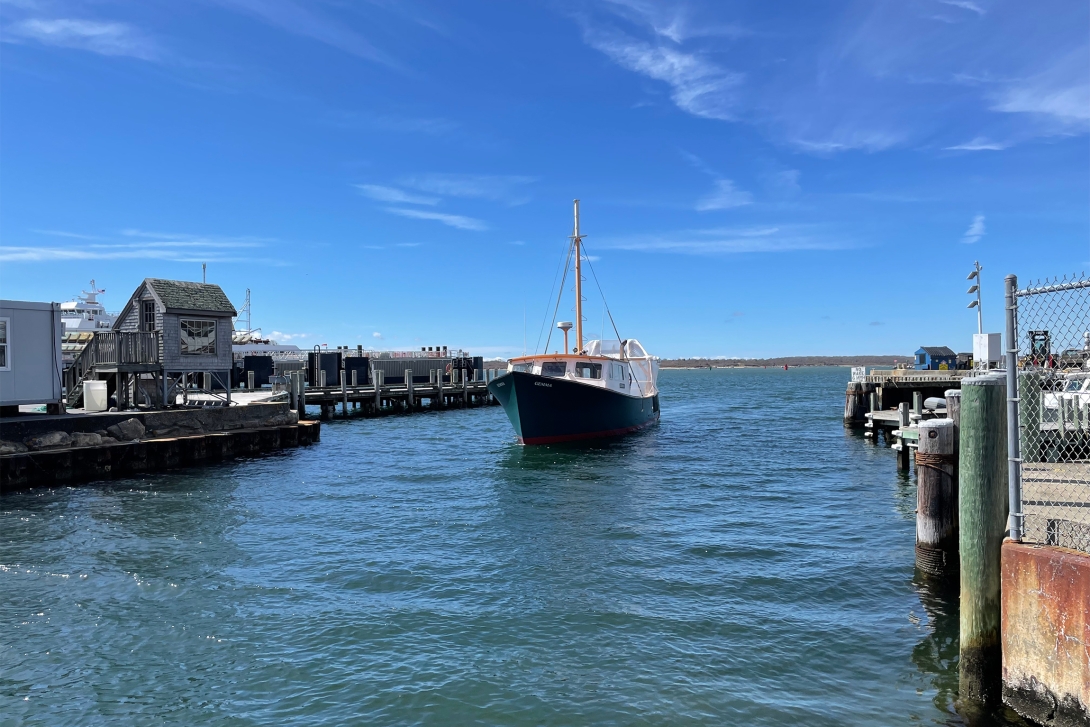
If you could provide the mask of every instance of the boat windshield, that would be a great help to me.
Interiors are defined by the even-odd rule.
[[[566,363],[562,361],[546,362],[542,364],[541,376],[558,377],[563,377],[566,370]]]
[[[511,370],[515,372],[526,372],[528,373],[532,371],[533,365],[532,363],[518,363],[516,364],[512,364]]]
[[[575,365],[575,375],[580,378],[598,379],[602,379],[602,364],[586,362],[577,362]]]

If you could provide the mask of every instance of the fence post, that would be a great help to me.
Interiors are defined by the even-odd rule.
[[[1020,541],[1022,536],[1023,514],[1021,484],[1021,457],[1019,435],[1018,344],[1017,321],[1017,277],[1012,274],[1005,277],[1006,317],[1006,332],[1007,350],[1006,355],[1008,477],[1009,481],[1009,537],[1016,542]]]
[[[1000,594],[1001,572],[1001,547],[1007,528],[1006,407],[1004,403],[1005,378],[1001,373],[963,379],[959,458],[960,642],[959,693],[961,697],[975,702],[998,703],[1001,690]]]

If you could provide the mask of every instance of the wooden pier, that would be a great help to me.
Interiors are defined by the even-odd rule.
[[[320,406],[322,420],[332,420],[339,408],[341,417],[358,416],[370,417],[398,413],[405,413],[452,408],[467,408],[499,404],[487,390],[488,380],[470,380],[466,378],[453,382],[436,381],[436,376],[428,383],[409,382],[392,385],[384,385],[379,371],[378,381],[373,385],[355,386],[348,383],[343,375],[340,386],[311,387],[303,386],[300,375],[293,376],[288,391],[290,407],[304,417],[306,406]],[[496,370],[490,370],[486,377],[490,380]]]

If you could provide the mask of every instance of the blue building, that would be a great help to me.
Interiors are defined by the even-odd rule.
[[[922,347],[915,353],[915,370],[953,370],[957,368],[957,354],[948,347]]]

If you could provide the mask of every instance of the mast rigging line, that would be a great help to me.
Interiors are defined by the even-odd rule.
[[[565,258],[554,274],[554,279],[552,283],[547,301],[552,300],[552,293],[561,272],[561,266],[564,270],[564,278],[561,282],[560,290],[563,290],[564,279],[566,281],[567,264],[570,260],[571,248],[570,242]],[[540,348],[540,337],[543,333],[546,319],[548,315],[548,302],[543,316],[541,328],[539,330],[539,335],[535,345],[535,355]],[[547,353],[548,341],[547,341],[545,353]]]
[[[549,328],[550,332],[545,347],[544,354],[548,354],[548,347],[551,341],[551,337],[555,323],[560,301],[563,294],[566,277],[571,260],[572,254],[574,250],[574,241],[569,246],[565,259],[564,268],[564,272],[557,295],[557,298],[551,323]],[[564,353],[567,354],[566,350]]]

